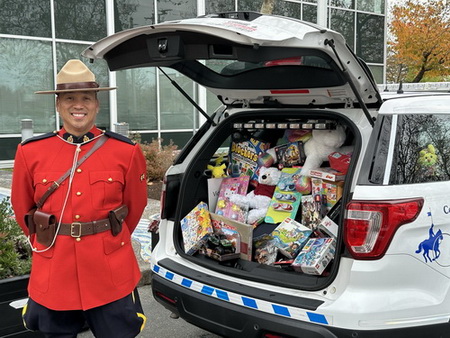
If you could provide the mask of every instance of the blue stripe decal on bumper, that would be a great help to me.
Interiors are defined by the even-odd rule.
[[[305,309],[277,304],[267,301],[238,294],[237,293],[216,288],[198,281],[189,279],[183,276],[179,275],[160,266],[152,264],[152,271],[167,280],[203,295],[225,301],[236,305],[279,316],[312,323],[324,325],[332,325],[332,317],[327,315],[322,314],[305,310]]]

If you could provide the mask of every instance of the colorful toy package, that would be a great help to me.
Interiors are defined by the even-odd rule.
[[[309,172],[309,176],[311,177],[318,178],[326,180],[335,182],[336,181],[342,181],[344,180],[346,175],[343,173],[328,167],[324,167],[324,168],[311,169]]]
[[[246,260],[252,260],[252,242],[253,226],[245,223],[235,221],[225,217],[212,213],[210,214],[213,227],[215,232],[224,234],[228,239],[232,242],[236,249],[236,253],[240,253],[240,258]]]
[[[220,186],[220,189],[215,212],[217,214],[237,221],[245,223],[247,217],[248,211],[248,207],[242,207],[230,201],[229,197],[234,194],[246,195],[247,193],[249,182],[250,176],[241,176],[239,177],[228,177],[223,179]]]
[[[270,144],[265,142],[260,141],[250,137],[250,140],[242,142],[232,142],[230,147],[229,156],[230,162],[228,170],[230,176],[235,177],[245,175],[250,177],[250,183],[255,186],[257,182],[258,157],[269,148]]]
[[[337,201],[341,198],[343,190],[344,182],[340,181],[338,182],[334,182],[316,178],[312,178],[311,181],[313,194],[320,194],[323,201],[323,203],[326,207],[325,213],[332,207],[336,204]]]
[[[269,234],[265,234],[260,236],[253,239],[253,245],[255,249],[254,259],[257,263],[268,265],[272,265],[276,262],[278,254],[278,248],[275,244],[273,237]]]
[[[181,228],[183,237],[184,247],[185,253],[192,255],[196,252],[203,243],[208,234],[213,233],[213,228],[211,223],[210,214],[208,210],[208,206],[205,202],[200,202],[197,206],[188,213],[181,221]]]
[[[320,211],[322,207],[322,200],[316,201],[315,200],[313,195],[303,195],[301,198],[301,211],[302,215],[301,219],[301,223],[312,230],[315,231],[322,219]]]
[[[304,149],[304,145],[302,141],[293,142],[277,146],[274,148],[277,159],[278,165],[279,168],[290,167],[297,165],[302,165],[306,159],[306,155]]]
[[[295,189],[295,183],[299,178],[299,174],[302,168],[283,168],[279,182],[276,187],[265,218],[266,223],[276,224],[281,222],[288,217],[294,219],[300,205],[301,199],[301,194]]]
[[[287,218],[277,226],[271,234],[275,240],[275,244],[283,255],[289,258],[294,258],[302,248],[308,239],[312,232],[312,230],[306,227],[300,223],[290,218]]]
[[[327,266],[334,257],[335,251],[335,240],[332,238],[313,238],[308,240],[308,241],[300,252],[295,259],[292,265],[296,271],[316,275],[321,275]]]

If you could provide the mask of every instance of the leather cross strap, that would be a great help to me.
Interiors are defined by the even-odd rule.
[[[63,235],[70,236],[76,238],[88,235],[91,235],[109,230],[111,229],[110,219],[102,219],[96,221],[79,223],[81,222],[67,223],[61,223],[60,228],[57,235]]]
[[[52,184],[43,195],[37,203],[36,205],[39,210],[43,205],[46,200],[60,185],[66,178],[70,175],[72,168],[71,168],[61,176],[58,180],[53,182]],[[75,166],[75,169],[81,165],[88,157],[98,149],[106,142],[108,138],[106,135],[102,135],[97,141],[94,145],[83,157],[78,160]]]

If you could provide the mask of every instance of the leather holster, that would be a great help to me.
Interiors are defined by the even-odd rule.
[[[112,235],[117,236],[122,230],[122,225],[124,220],[128,213],[128,207],[125,205],[123,205],[111,211],[108,213],[108,217],[110,222]]]
[[[34,220],[36,236],[38,243],[39,243],[47,247],[49,247],[53,241],[56,234],[56,218],[54,215],[43,212],[40,210],[36,210],[34,213],[33,220]]]

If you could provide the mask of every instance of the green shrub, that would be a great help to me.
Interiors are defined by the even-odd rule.
[[[26,238],[21,229],[14,218],[13,212],[10,206],[9,197],[8,197],[0,202],[0,279],[16,276],[24,275],[30,272],[31,264],[31,251],[28,246]]]
[[[169,145],[161,146],[160,143],[162,143],[162,139],[158,140],[153,139],[151,143],[143,142],[145,143],[140,143],[140,145],[146,160],[147,172],[147,177],[149,182],[158,181],[162,181],[165,173],[170,166],[172,165],[176,155],[177,155],[177,146],[171,141]]]

